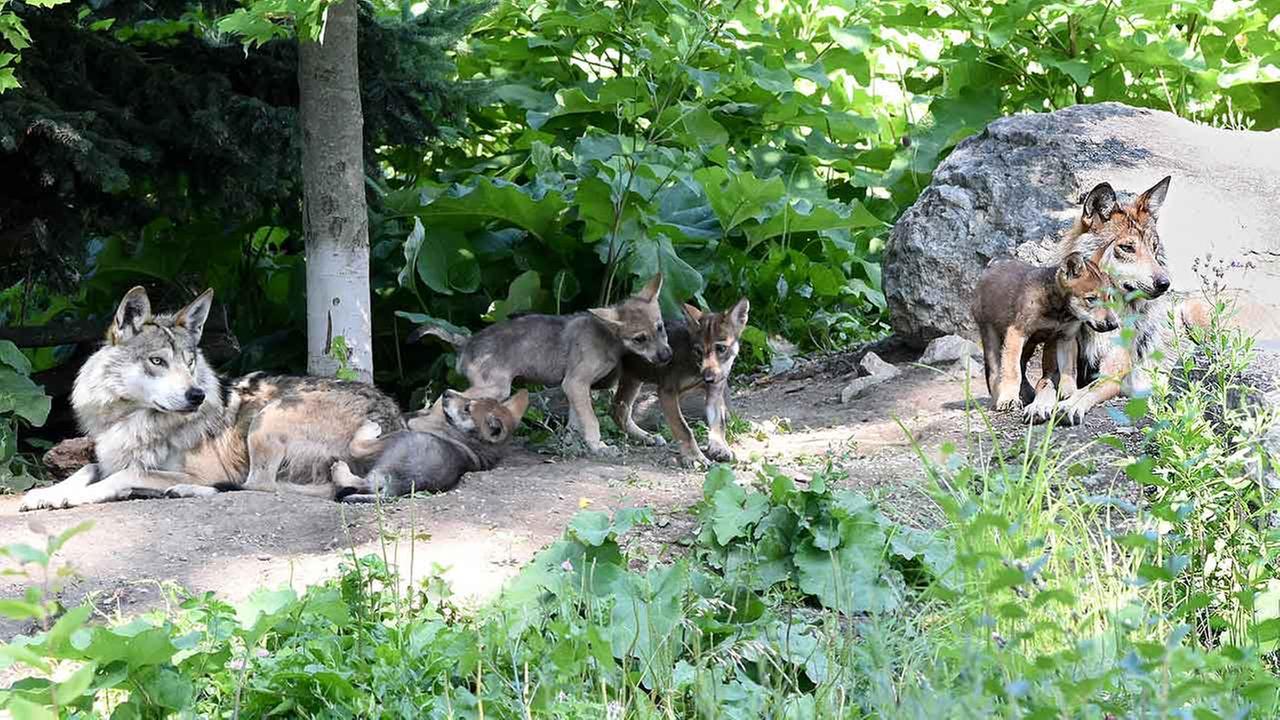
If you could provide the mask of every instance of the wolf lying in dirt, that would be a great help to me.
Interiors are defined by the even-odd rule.
[[[658,273],[639,293],[614,305],[565,316],[530,314],[511,318],[466,337],[432,326],[419,327],[409,338],[410,342],[430,334],[443,340],[457,349],[457,369],[471,384],[463,393],[471,398],[507,399],[516,380],[562,388],[569,402],[569,423],[581,436],[590,452],[616,455],[617,449],[603,443],[590,392],[613,384],[621,359],[628,354],[637,356],[654,365],[665,365],[673,358],[658,300],[664,277]]]
[[[334,498],[353,491],[333,482],[332,467],[338,460],[376,462],[380,449],[388,444],[369,428],[392,435],[409,427],[394,400],[369,385],[332,379],[251,374],[224,388],[198,348],[213,293],[208,291],[174,314],[153,315],[145,289],[138,287],[126,293],[107,331],[104,345],[92,355],[78,373],[72,394],[72,407],[84,432],[93,440],[97,459],[54,486],[28,491],[20,506],[21,510],[68,507],[119,500],[141,495],[177,497],[207,496],[224,490],[282,491]]]
[[[341,499],[347,502],[369,502],[419,492],[442,492],[454,487],[465,472],[491,469],[498,464],[528,405],[528,393],[523,389],[505,402],[484,398],[470,398],[448,389],[439,401],[441,422],[432,422],[434,416],[429,414],[410,419],[410,430],[400,430],[379,438],[381,428],[371,421],[358,431],[350,449],[350,460],[338,460],[331,468],[333,482]]]
[[[1077,338],[1083,325],[1102,334],[1119,328],[1119,319],[1106,303],[1111,285],[1109,277],[1090,260],[1078,253],[1071,253],[1057,266],[1036,266],[1017,260],[1000,261],[990,265],[979,280],[972,308],[972,313],[982,341],[986,382],[995,411],[1019,408],[1031,402],[1036,393],[1026,377],[1027,365],[1039,344],[1052,339],[1056,341],[1057,379],[1047,369],[1041,382],[1056,385],[1058,397],[1067,398],[1076,391]]]
[[[618,426],[634,439],[649,445],[665,445],[665,440],[638,427],[631,416],[635,400],[643,382],[657,383],[659,400],[666,422],[679,446],[681,461],[684,465],[708,464],[708,456],[717,461],[732,462],[734,457],[726,439],[726,426],[728,418],[728,379],[738,353],[740,337],[748,322],[749,301],[744,297],[725,313],[703,312],[688,304],[683,306],[684,319],[666,320],[667,335],[672,351],[671,361],[664,365],[654,365],[637,356],[623,356],[621,373],[612,403],[612,414]],[[705,456],[698,446],[680,408],[680,396],[699,388],[704,391],[706,417],[709,430],[709,444]]]

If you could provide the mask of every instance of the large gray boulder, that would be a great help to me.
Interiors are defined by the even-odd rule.
[[[1265,338],[1280,338],[1280,132],[1229,131],[1186,121],[1169,113],[1107,103],[1075,106],[1047,114],[1018,115],[994,121],[981,133],[962,141],[936,171],[930,185],[896,223],[885,251],[883,279],[895,333],[917,347],[936,337],[953,334],[975,337],[969,310],[973,289],[989,260],[1014,255],[1037,263],[1051,260],[1054,240],[1076,217],[1080,195],[1101,181],[1110,182],[1124,200],[1150,187],[1167,174],[1173,178],[1158,226],[1166,247],[1175,291],[1198,291],[1201,283],[1191,268],[1198,255],[1254,262],[1255,269],[1227,274],[1232,293],[1238,297],[1242,322]]]

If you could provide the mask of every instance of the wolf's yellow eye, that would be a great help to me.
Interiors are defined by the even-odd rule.
[[[165,360],[161,357],[157,356],[153,356],[149,358],[149,362],[154,366],[159,367],[165,367]]]
[[[717,343],[715,346],[717,353],[722,354],[726,353],[728,349],[727,345],[723,343]]]
[[[645,334],[641,334],[633,337],[633,341],[637,343],[641,343],[645,342],[647,336]]]

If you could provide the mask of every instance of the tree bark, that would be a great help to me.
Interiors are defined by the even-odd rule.
[[[346,0],[329,6],[326,26],[319,42],[300,39],[299,58],[300,121],[303,135],[304,227],[306,242],[308,372],[313,375],[334,376],[342,364],[331,352],[333,338],[341,336],[351,352],[346,364],[366,383],[372,380],[372,368],[368,221],[364,184],[362,115],[357,60],[357,11],[355,0]]]

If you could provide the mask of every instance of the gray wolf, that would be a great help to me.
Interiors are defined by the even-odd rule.
[[[367,502],[419,492],[442,492],[454,487],[465,472],[491,469],[498,464],[528,405],[529,397],[525,389],[503,402],[488,398],[470,398],[448,389],[436,405],[440,412],[410,418],[410,430],[400,430],[379,438],[381,428],[371,421],[361,428],[351,446],[348,460],[338,460],[331,469],[333,483],[342,500],[349,502]]]
[[[654,365],[637,356],[627,356],[622,359],[621,371],[612,402],[612,413],[617,425],[631,437],[648,445],[664,445],[663,438],[646,432],[637,426],[632,416],[632,408],[642,383],[656,383],[661,407],[668,426],[679,446],[681,462],[686,465],[708,464],[708,456],[716,461],[733,462],[734,456],[727,443],[725,429],[728,417],[728,379],[739,350],[740,337],[748,322],[749,301],[743,297],[727,313],[703,312],[688,303],[682,307],[684,318],[666,320],[667,336],[672,349],[672,360],[665,365]],[[697,388],[703,389],[709,434],[709,443],[705,456],[698,446],[680,409],[680,396]]]
[[[1077,337],[1083,325],[1102,334],[1119,328],[1119,319],[1107,304],[1110,279],[1098,266],[1078,252],[1072,252],[1057,266],[1036,266],[1017,260],[998,261],[989,266],[979,280],[972,308],[983,346],[986,382],[996,411],[1019,408],[1030,402],[1035,393],[1026,376],[1026,366],[1039,344],[1052,339],[1056,342],[1059,375],[1057,385],[1059,396],[1065,398],[1076,391]]]
[[[83,431],[94,440],[97,462],[88,464],[55,486],[32,490],[25,495],[20,510],[107,502],[137,493],[200,495],[215,492],[215,486],[234,483],[244,462],[243,443],[236,442],[232,419],[238,409],[238,400],[225,396],[218,379],[198,348],[213,296],[209,289],[174,314],[153,315],[145,289],[136,286],[124,296],[108,329],[103,347],[90,356],[77,374],[71,398],[72,408]]]
[[[1152,373],[1171,330],[1168,322],[1173,305],[1166,294],[1172,286],[1164,248],[1157,227],[1161,208],[1165,202],[1171,178],[1167,176],[1129,202],[1121,204],[1109,183],[1099,183],[1083,197],[1081,214],[1060,242],[1063,254],[1082,253],[1109,275],[1113,283],[1126,294],[1120,313],[1123,325],[1132,329],[1132,341],[1120,344],[1118,334],[1107,334],[1086,326],[1078,334],[1079,348],[1077,374],[1082,387],[1060,404],[1057,410],[1064,424],[1077,424],[1096,406],[1120,395],[1139,396],[1150,393]],[[1055,342],[1046,342],[1043,357],[1051,363],[1056,359]]]
[[[579,433],[590,451],[599,454],[616,454],[617,450],[603,443],[592,403],[591,390],[611,386],[616,379],[619,362],[628,353],[657,365],[666,364],[673,357],[658,299],[664,277],[659,273],[637,294],[611,306],[565,316],[531,314],[514,317],[466,337],[432,326],[421,326],[410,335],[410,341],[432,334],[457,349],[457,371],[467,378],[470,386],[463,393],[470,397],[508,398],[514,381],[561,387],[569,401],[569,425]]]
[[[26,493],[19,509],[59,508],[112,501],[140,495],[179,497],[203,496],[234,489],[277,490],[333,496],[329,469],[334,460],[345,456],[363,425],[370,419],[389,431],[407,426],[395,402],[368,385],[318,378],[293,378],[251,374],[225,389],[198,348],[213,293],[208,290],[176,313],[155,315],[144,288],[135,287],[124,296],[106,333],[105,343],[80,368],[72,393],[72,407],[84,432],[93,440],[97,458],[60,483]]]

